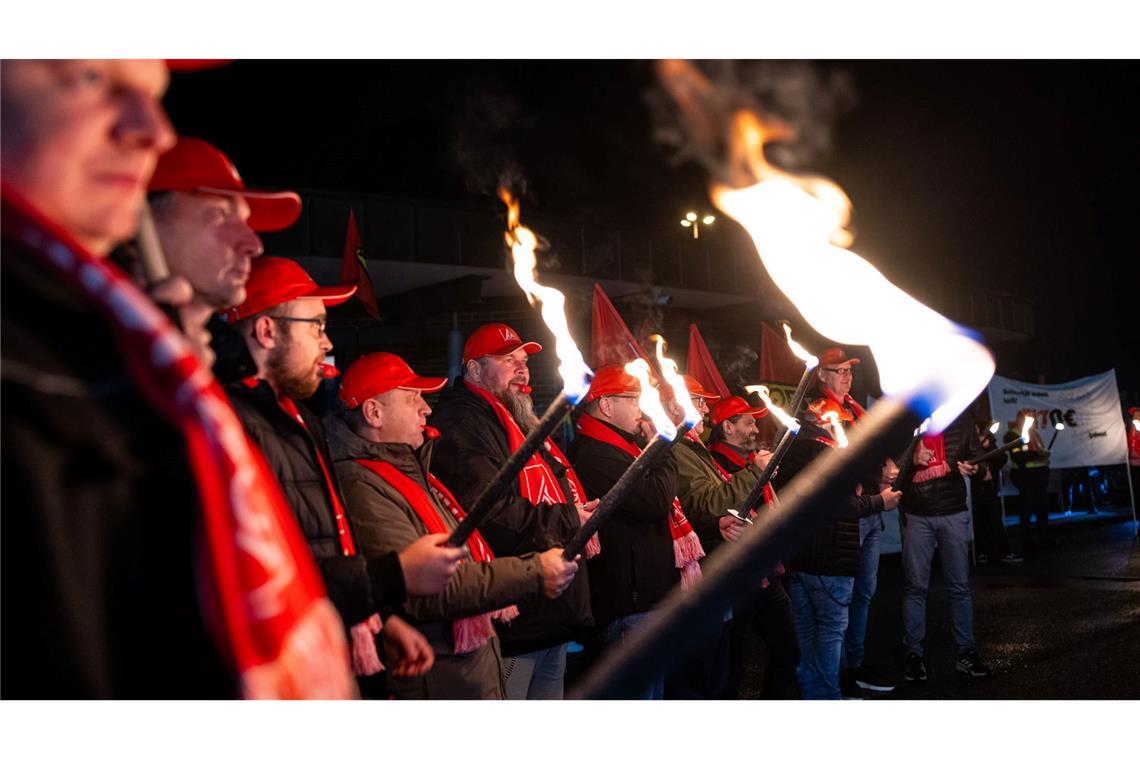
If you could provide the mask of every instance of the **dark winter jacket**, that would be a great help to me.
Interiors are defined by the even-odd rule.
[[[859,530],[859,517],[883,511],[884,502],[879,493],[877,473],[868,473],[857,486],[853,483],[850,495],[837,500],[829,514],[821,516],[819,524],[806,542],[791,553],[790,570],[817,575],[842,576],[856,576],[861,553]],[[773,477],[773,485],[777,493],[818,457],[828,455],[833,448],[820,440],[829,438],[829,433],[805,420],[801,429]]]
[[[934,516],[952,514],[966,510],[966,484],[957,467],[957,462],[969,460],[983,452],[968,415],[961,415],[942,434],[949,471],[947,475],[920,483],[915,483],[909,479],[900,486],[903,494],[899,509],[902,513],[926,516]]]
[[[677,488],[676,462],[671,453],[661,457],[632,488],[599,531],[602,553],[589,561],[591,606],[596,624],[601,629],[615,619],[651,609],[680,580],[668,521]],[[602,498],[635,459],[631,454],[607,443],[579,434],[567,453],[589,499]],[[640,445],[635,437],[601,421],[626,441]]]
[[[332,473],[333,465],[320,419],[301,402],[297,407],[305,423],[305,428],[282,410],[271,387],[263,380],[253,387],[243,383],[230,384],[226,390],[250,437],[260,447],[279,482],[321,572],[329,596],[347,627],[360,623],[376,612],[386,612],[403,602],[406,594],[398,558],[395,552],[373,557],[343,555],[328,485],[316,457],[319,450]],[[337,493],[343,505],[343,496]]]
[[[433,472],[465,507],[470,508],[482,490],[510,455],[507,435],[490,405],[459,380],[443,392],[428,422],[442,433],[433,455]],[[479,529],[496,556],[518,556],[562,545],[574,536],[580,526],[577,510],[571,504],[534,504],[520,496],[517,480]],[[542,650],[564,643],[588,632],[593,623],[590,609],[588,572],[585,563],[581,563],[575,579],[559,599],[551,600],[543,596],[519,607],[521,615],[509,623],[498,625],[504,655],[509,656]],[[564,494],[571,494],[562,465],[544,453],[547,461],[558,480]]]
[[[181,434],[154,410],[125,370],[124,357],[107,323],[84,296],[61,283],[18,242],[4,236],[0,284],[0,372],[2,403],[0,598],[0,697],[69,699],[236,698],[238,680],[208,634],[200,609],[196,574],[199,498]]]

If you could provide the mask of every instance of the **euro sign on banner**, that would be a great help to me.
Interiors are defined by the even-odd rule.
[[[995,375],[989,384],[988,395],[993,419],[1001,425],[997,437],[1000,442],[1005,431],[1014,426],[1019,410],[1031,409],[1035,417],[1035,427],[1046,446],[1052,441],[1050,467],[1057,468],[1126,464],[1128,454],[1125,426],[1114,369],[1104,373],[1054,385],[1032,384]],[[1064,429],[1056,430],[1057,423],[1064,424]]]

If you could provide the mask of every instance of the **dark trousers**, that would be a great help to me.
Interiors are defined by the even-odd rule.
[[[987,555],[993,562],[999,560],[1009,552],[1008,539],[1002,517],[1002,507],[995,489],[984,486],[975,489],[972,495],[974,515],[975,535],[978,553]]]
[[[665,699],[715,699],[721,697],[728,679],[729,645],[731,622],[723,623],[718,620],[705,626],[697,635],[699,642],[666,676],[664,693]]]
[[[1045,540],[1048,526],[1049,505],[1047,491],[1050,469],[1046,467],[1036,468],[1013,468],[1012,479],[1019,492],[1019,527],[1024,548],[1031,548],[1036,544],[1031,526],[1031,516],[1036,516],[1037,525],[1036,539]]]
[[[779,578],[771,578],[767,587],[741,598],[734,608],[734,619],[730,622],[728,681],[722,697],[728,699],[740,699],[749,652],[755,647],[753,643],[757,638],[763,645],[765,658],[760,694],[760,699],[797,699],[799,695],[795,672],[800,659],[800,652],[790,600]]]

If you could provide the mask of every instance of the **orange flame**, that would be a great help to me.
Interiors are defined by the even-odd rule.
[[[536,299],[541,303],[541,314],[544,321],[555,337],[555,350],[560,362],[559,372],[563,380],[563,393],[577,403],[587,392],[592,372],[584,360],[569,331],[564,309],[565,297],[559,290],[539,284],[535,278],[537,237],[529,228],[519,225],[520,209],[518,201],[504,188],[500,188],[499,195],[508,208],[508,230],[505,236],[511,251],[514,264],[514,277],[533,305]]]
[[[786,335],[787,342],[793,354],[803,361],[808,369],[812,369],[818,365],[818,358],[810,353],[801,345],[791,337],[791,326],[786,322],[782,324]]]
[[[1029,433],[1035,422],[1035,417],[1032,415],[1025,415],[1021,432],[1021,439],[1024,444],[1028,445],[1030,442],[1030,437]]]
[[[657,360],[662,372],[663,379],[672,387],[676,399],[683,409],[685,417],[685,422],[690,428],[694,427],[703,420],[703,416],[697,409],[693,403],[683,377],[677,370],[677,364],[671,359],[664,355],[665,339],[660,335],[654,335],[650,337],[655,343]]]
[[[641,394],[639,398],[639,405],[641,409],[655,425],[658,436],[670,441],[675,440],[677,433],[677,429],[670,419],[662,404],[658,390],[651,385],[649,377],[649,365],[644,359],[639,358],[624,365],[625,371],[639,380],[641,384]]]
[[[761,119],[753,108],[742,102],[729,103],[695,67],[681,60],[659,63],[661,79],[681,108],[688,127],[697,142],[707,150],[721,147],[727,162],[710,192],[716,206],[746,227],[772,279],[815,330],[842,345],[869,345],[877,362],[883,392],[903,396],[924,414],[930,412],[933,430],[941,431],[960,414],[987,384],[995,369],[992,355],[966,331],[896,287],[864,259],[846,248],[853,241],[848,229],[852,204],[840,188],[825,178],[792,174],[771,165],[764,156],[764,144],[789,137],[789,130],[778,121]],[[828,291],[820,277],[842,282],[860,297],[858,309],[847,308]]]
[[[824,413],[822,416],[823,419],[829,422],[835,434],[835,440],[840,448],[846,448],[849,444],[838,413],[833,410]]]
[[[769,395],[769,389],[763,385],[747,385],[744,389],[750,393],[756,393],[761,399],[769,411],[786,427],[790,429],[794,432],[798,432],[801,426],[799,422],[772,401]]]

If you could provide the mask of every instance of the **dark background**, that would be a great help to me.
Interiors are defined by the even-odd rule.
[[[855,203],[856,251],[902,284],[909,272],[1028,297],[1034,302],[1035,336],[1001,351],[998,373],[1056,383],[1115,367],[1125,395],[1140,388],[1136,294],[1138,280],[1136,229],[1140,151],[1134,98],[1140,90],[1140,66],[1131,62],[900,61],[825,61],[812,64],[815,71],[848,76],[855,98],[834,121],[831,146],[806,167],[837,180]],[[238,61],[212,71],[176,75],[165,103],[180,132],[209,139],[229,154],[249,185],[363,192],[491,205],[495,178],[508,169],[528,208],[575,221],[591,221],[686,234],[676,222],[688,207],[708,209],[706,170],[692,162],[676,164],[672,150],[653,139],[654,120],[645,102],[654,85],[651,64],[634,61]]]

